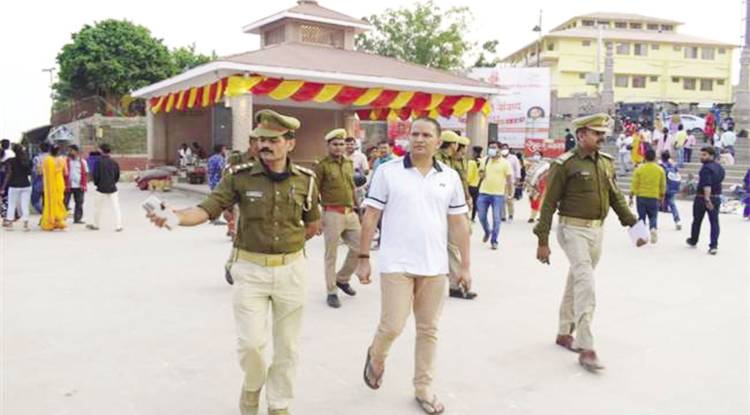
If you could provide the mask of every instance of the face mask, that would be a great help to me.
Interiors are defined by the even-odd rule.
[[[491,149],[488,149],[488,155],[489,157],[493,157],[497,156],[498,152],[498,150],[493,148],[489,148]]]
[[[501,153],[504,157],[505,156],[509,155],[510,151],[506,149],[502,149],[504,150],[501,150]]]

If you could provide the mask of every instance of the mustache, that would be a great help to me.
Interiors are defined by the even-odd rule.
[[[258,151],[261,153],[273,153],[273,151],[269,149],[265,148],[262,149]]]

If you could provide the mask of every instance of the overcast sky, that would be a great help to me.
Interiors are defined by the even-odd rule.
[[[257,49],[259,37],[242,33],[241,26],[293,6],[296,0],[283,0],[270,2],[256,1],[216,0],[208,2],[176,2],[136,0],[112,2],[73,0],[59,1],[22,0],[4,3],[0,19],[0,55],[3,61],[0,89],[0,137],[18,140],[22,132],[48,123],[50,104],[49,75],[41,69],[56,66],[55,58],[62,46],[70,41],[70,35],[80,29],[82,25],[110,18],[127,19],[147,27],[170,48],[195,43],[199,52],[210,53],[213,49],[220,56]],[[687,34],[740,44],[743,31],[744,0],[715,0],[708,2],[694,2],[671,0],[578,0],[574,1],[544,0],[520,2],[467,0],[435,0],[436,5],[444,8],[466,4],[474,15],[474,22],[467,36],[475,41],[498,39],[500,55],[505,56],[535,39],[532,28],[537,22],[539,10],[543,9],[543,28],[545,32],[575,15],[601,11],[633,13],[676,20],[686,24],[678,29]],[[367,1],[351,0],[319,0],[321,5],[355,17],[362,17],[379,13],[385,9],[409,5],[408,1],[386,0]],[[738,72],[739,50],[735,50],[735,83]]]

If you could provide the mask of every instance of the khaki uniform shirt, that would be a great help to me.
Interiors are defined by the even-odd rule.
[[[314,168],[317,184],[320,194],[323,207],[333,205],[350,207],[354,207],[354,173],[353,162],[349,159],[343,156],[340,160],[336,160],[330,156],[319,161]]]
[[[468,187],[468,165],[464,159],[458,159],[450,156],[443,150],[438,150],[434,158],[455,170],[458,174],[461,181],[465,197],[467,201],[471,200]]]
[[[626,226],[631,226],[638,221],[629,209],[625,198],[617,186],[615,180],[615,169],[612,157],[604,153],[598,153],[584,157],[577,148],[558,157],[552,165],[547,178],[548,182],[544,200],[541,210],[539,222],[534,229],[541,245],[546,245],[548,241],[552,220],[555,210],[562,216],[591,220],[605,220],[610,207],[614,209],[621,223]]]
[[[271,180],[262,164],[258,162],[249,162],[231,168],[230,174],[225,175],[212,193],[198,206],[207,212],[211,220],[215,219],[226,209],[238,203],[240,215],[234,247],[255,253],[274,254],[294,253],[304,248],[306,224],[320,220],[317,187],[316,189],[313,171],[289,163],[289,177],[277,182]]]

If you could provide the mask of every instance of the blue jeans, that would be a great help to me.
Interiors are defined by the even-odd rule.
[[[684,148],[678,148],[676,149],[677,163],[677,167],[681,168],[684,167]]]
[[[674,221],[677,224],[681,222],[680,217],[675,200],[676,196],[676,193],[667,193],[665,196],[665,203],[672,214]]]
[[[720,197],[710,197],[714,207],[712,210],[708,210],[703,196],[699,196],[695,198],[693,205],[693,220],[690,240],[693,245],[698,243],[702,222],[706,214],[708,215],[710,226],[710,248],[718,248],[718,240],[720,232],[719,219],[719,210],[721,203]]]
[[[41,214],[43,210],[43,179],[41,175],[33,177],[32,187],[31,204],[37,212]]]
[[[498,244],[498,237],[501,223],[501,219],[505,205],[505,196],[501,195],[493,195],[480,193],[477,202],[477,207],[481,225],[482,225],[485,235],[491,235],[491,244]],[[492,218],[493,220],[491,232],[490,230],[487,216],[490,205],[492,208]]]
[[[657,229],[657,222],[659,207],[659,200],[655,198],[649,198],[637,197],[636,203],[638,215],[638,220],[645,220],[645,218],[648,218],[649,225],[649,229]]]

